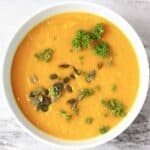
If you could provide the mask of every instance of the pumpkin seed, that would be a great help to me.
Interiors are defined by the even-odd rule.
[[[38,105],[40,102],[38,98],[32,97],[30,98],[31,102],[35,105]]]
[[[52,81],[53,80],[58,78],[58,75],[56,74],[53,74],[49,75],[49,77]]]
[[[72,88],[68,83],[66,86],[66,90],[69,92],[72,92]]]
[[[79,111],[77,104],[78,106],[78,100],[74,98],[71,99],[67,101],[67,104],[70,105],[71,108],[77,115]]]
[[[83,96],[85,95],[81,94],[79,96],[78,94],[77,100],[80,101],[85,97]]]
[[[65,77],[63,80],[64,83],[68,83],[70,80],[70,78],[69,77]]]
[[[51,103],[50,98],[49,98],[45,96],[43,96],[43,100],[42,103],[46,105],[49,105]]]
[[[91,82],[95,77],[96,76],[96,72],[97,71],[93,70],[92,71],[86,74],[85,77],[87,82]]]
[[[33,73],[30,79],[33,84],[35,84],[39,81],[37,76],[34,74]]]
[[[51,103],[50,98],[49,98],[45,96],[43,96],[43,101],[37,104],[39,105],[36,105],[38,111],[39,110],[40,110],[44,112],[48,111],[48,108],[50,104]]]
[[[40,95],[48,95],[49,91],[47,89],[39,87],[40,88],[37,88],[30,92],[29,97],[32,97]]]
[[[44,111],[42,112],[48,111],[48,107],[51,103],[51,99],[52,98],[48,97],[48,93],[49,93],[48,89],[42,88],[37,88],[32,91],[30,93],[29,97],[32,103],[36,106],[37,110],[39,110]]]
[[[31,91],[29,95],[29,97],[32,97],[40,95],[41,91],[42,90],[36,89],[32,91]]]
[[[62,82],[58,82],[53,85],[55,87],[60,91],[64,91],[64,84]]]
[[[40,102],[37,106],[37,110],[40,110],[44,112],[48,111],[48,105],[45,105],[41,103]]]
[[[67,103],[68,104],[71,106],[72,106],[76,103],[76,99],[74,98],[72,98],[68,100]]]
[[[70,74],[70,78],[75,79],[75,75],[74,74]]]
[[[98,69],[101,69],[103,67],[103,63],[101,62],[97,64]]]
[[[39,101],[42,102],[43,102],[43,96],[39,95],[38,98]]]
[[[82,74],[80,73],[82,72],[73,66],[72,67],[73,71],[78,75]]]
[[[71,66],[68,64],[60,64],[59,67],[62,68],[67,68]]]

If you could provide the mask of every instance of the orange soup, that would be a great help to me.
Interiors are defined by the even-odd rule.
[[[25,37],[18,47],[12,64],[11,77],[13,92],[19,107],[28,120],[38,128],[48,134],[62,139],[77,140],[86,139],[102,135],[108,132],[114,127],[127,115],[135,100],[139,84],[139,71],[137,58],[131,43],[123,33],[113,24],[109,21],[101,17],[86,13],[64,13],[49,18],[34,27]]]

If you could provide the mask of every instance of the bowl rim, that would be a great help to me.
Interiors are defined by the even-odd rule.
[[[145,101],[149,85],[149,74],[148,59],[143,45],[139,37],[135,31],[128,23],[128,22],[119,15],[113,11],[99,4],[94,3],[92,2],[78,1],[69,0],[71,1],[62,0],[61,2],[57,2],[41,9],[40,9],[36,12],[30,17],[22,24],[14,35],[8,47],[5,52],[5,56],[3,57],[2,64],[2,73],[1,80],[3,84],[2,85],[2,93],[3,98],[7,104],[7,105],[13,116],[22,127],[32,136],[41,141],[52,145],[53,146],[66,149],[67,148],[72,149],[78,149],[91,148],[105,143],[111,140],[121,134],[124,130],[128,128],[131,123],[132,123],[139,113]],[[12,62],[7,61],[8,57],[9,56],[10,60],[14,58],[13,57],[8,55],[8,52],[10,52],[12,45],[17,36],[19,36],[20,40],[22,38],[20,34],[27,23],[32,22],[33,18],[34,18],[41,14],[45,11],[56,7],[64,7],[68,5],[74,5],[72,4],[76,5],[89,6],[93,8],[91,9],[98,8],[110,13],[111,14],[127,26],[131,33],[131,34],[134,38],[133,40],[131,36],[131,39],[136,43],[130,42],[134,45],[138,47],[141,51],[140,55],[142,56],[137,55],[138,60],[140,69],[140,86],[137,97],[134,103],[138,102],[135,106],[139,106],[136,109],[134,104],[131,109],[127,116],[115,127],[109,132],[101,137],[100,136],[93,138],[84,140],[76,141],[72,141],[60,139],[54,138],[56,137],[51,137],[52,139],[47,138],[49,139],[48,140],[42,135],[46,133],[44,133],[31,124],[23,114],[17,114],[20,110],[17,105],[15,101],[14,97],[12,97],[8,94],[7,90],[11,92],[12,94],[12,91],[10,91],[11,84],[5,80],[8,79],[8,74],[10,79],[10,72],[11,68],[7,70],[6,71],[6,66],[11,66]],[[10,100],[8,99],[13,99],[14,103]],[[139,60],[139,57],[144,60]],[[144,69],[140,68],[142,66]],[[111,21],[114,23],[112,20]],[[19,41],[18,44],[20,43]]]

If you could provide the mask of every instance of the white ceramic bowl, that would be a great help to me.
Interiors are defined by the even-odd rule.
[[[148,60],[142,43],[140,39],[134,30],[124,19],[114,12],[109,9],[99,5],[87,2],[71,1],[66,2],[62,0],[61,3],[57,3],[37,12],[37,13],[25,22],[14,36],[8,48],[5,52],[5,55],[3,61],[2,79],[1,84],[3,85],[2,92],[4,100],[8,103],[9,109],[13,112],[14,116],[18,121],[24,129],[37,139],[45,142],[55,146],[67,149],[78,148],[76,149],[88,148],[96,146],[102,144],[109,141],[117,136],[125,130],[133,121],[139,113],[144,103],[146,96],[148,88],[149,78],[149,73]],[[35,127],[27,120],[18,107],[15,101],[12,90],[11,85],[11,80],[10,75],[13,58],[17,47],[22,40],[30,29],[34,27],[34,26],[48,17],[64,12],[73,12],[71,11],[78,12],[86,12],[102,16],[107,19],[114,23],[117,27],[121,29],[131,42],[135,50],[138,59],[140,71],[140,84],[135,102],[130,111],[127,115],[118,125],[105,135],[86,140],[78,141],[68,141],[56,138],[46,134],[41,131]],[[131,62],[126,62],[129,63]],[[130,87],[130,82],[129,85]]]

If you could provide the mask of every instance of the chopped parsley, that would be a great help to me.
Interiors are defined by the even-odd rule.
[[[109,131],[109,127],[107,126],[103,126],[99,128],[99,132],[102,134],[104,134]]]
[[[101,86],[100,85],[96,85],[94,88],[98,91],[102,90],[101,89]]]
[[[49,95],[55,97],[58,95],[59,95],[59,89],[57,87],[53,86],[49,89]]]
[[[39,60],[43,61],[48,62],[51,60],[52,55],[52,51],[49,47],[47,50],[46,48],[43,52],[35,53],[34,57],[35,55],[35,59],[36,58]]]
[[[81,91],[78,96],[77,99],[77,101],[80,101],[86,97],[88,97],[94,94],[93,90],[90,88],[86,88],[82,90]]]
[[[119,102],[117,101],[119,100],[113,99],[109,99],[111,100],[107,101],[103,99],[101,101],[102,105],[108,109],[112,114],[113,115],[117,117],[120,116],[118,117],[123,117],[126,113],[125,114],[125,109],[124,105]]]
[[[80,65],[81,64],[83,64],[84,56],[79,56]]]
[[[92,117],[88,117],[85,119],[85,123],[88,124],[92,124],[94,120]]]
[[[60,115],[64,117],[66,120],[66,121],[70,121],[72,119],[72,115],[67,112],[64,110],[60,110]]]
[[[89,34],[87,34],[89,33],[83,30],[79,30],[81,31],[77,31],[75,36],[73,40],[72,41],[72,46],[76,49],[80,51],[82,47],[83,48],[88,48],[92,40]]]
[[[85,71],[84,75],[87,82],[91,82],[96,76],[96,72],[97,71],[93,70],[87,73]]]
[[[81,30],[77,31],[72,41],[72,46],[79,51],[82,49],[87,48],[90,46],[91,42],[93,42],[95,40],[101,39],[102,36],[104,32],[104,25],[102,24],[98,24],[92,29],[90,30],[92,31],[88,31],[88,32],[84,30]],[[103,53],[107,53],[109,52],[105,52],[109,50],[108,45],[105,44],[107,43],[102,42],[96,46],[96,50],[99,46],[101,50],[99,50],[98,49],[98,54],[102,55],[100,56],[104,58],[105,56],[106,58],[106,54]],[[100,51],[106,51],[104,52],[99,52]]]
[[[109,47],[107,43],[106,42],[102,42],[98,44],[97,44],[94,49],[94,53],[97,55],[98,55],[102,58],[104,58],[108,56],[110,49],[109,51]]]
[[[95,40],[101,39],[102,35],[104,32],[104,25],[102,24],[98,24],[92,29],[91,33],[91,37],[94,41]]]
[[[116,84],[113,84],[111,89],[112,91],[116,91],[117,89],[117,88]]]
[[[51,97],[51,101],[54,102],[55,102],[63,95],[64,89],[64,84],[61,82],[55,82],[57,83],[53,83],[55,84],[49,88],[49,96]]]
[[[86,88],[82,90],[81,93],[84,97],[87,97],[93,95],[93,90],[90,88]]]
[[[112,66],[113,60],[113,58],[111,56],[108,61],[108,65],[111,66]]]

